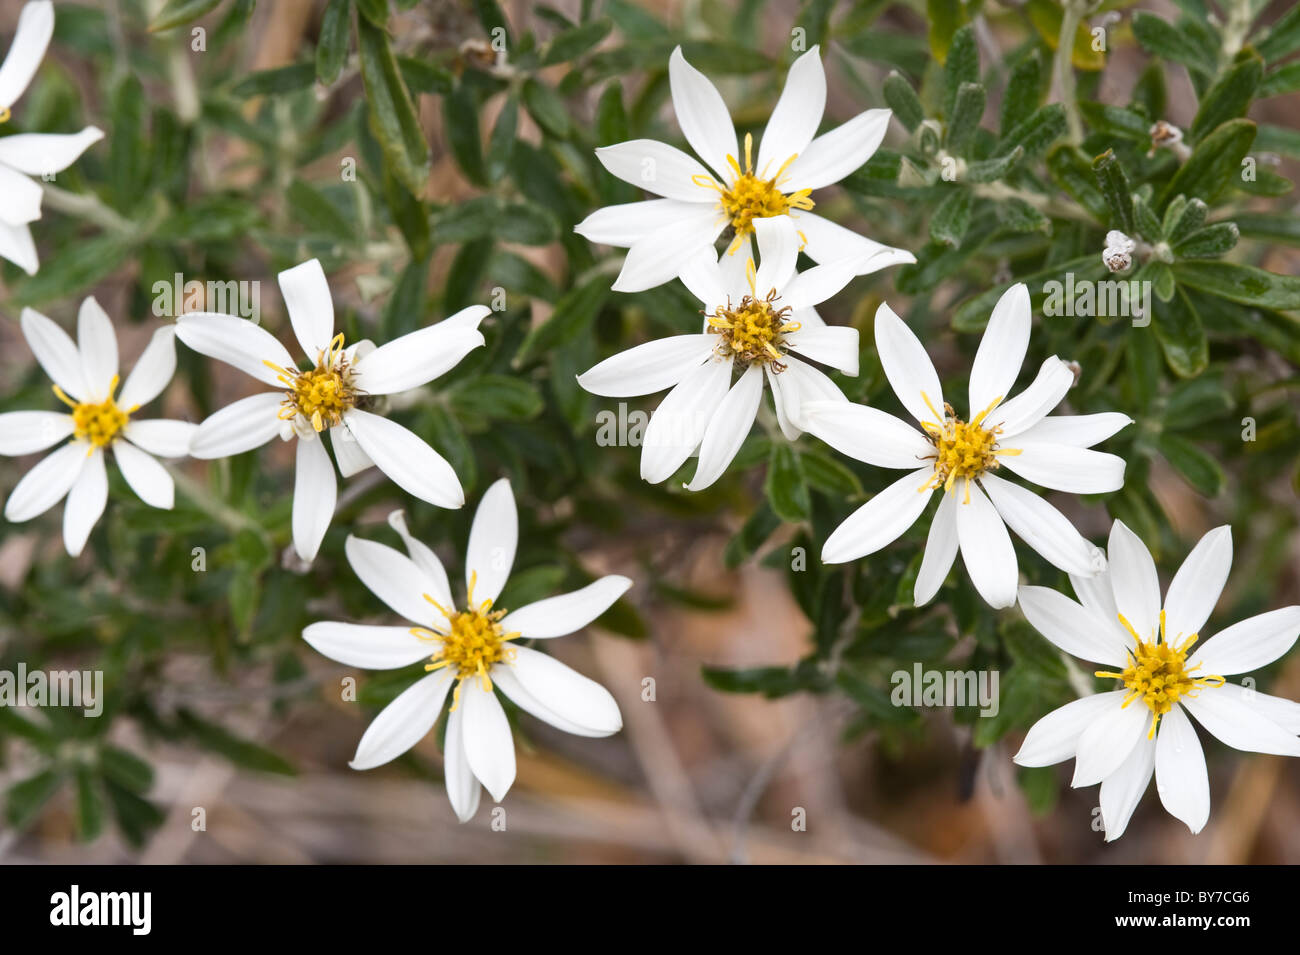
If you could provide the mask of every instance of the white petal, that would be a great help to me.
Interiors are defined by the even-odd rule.
[[[128,441],[115,441],[112,447],[118,467],[127,483],[141,500],[153,507],[169,510],[174,506],[174,481],[164,466],[152,456],[137,448]]]
[[[1188,660],[1188,666],[1202,665],[1198,675],[1226,675],[1249,672],[1270,664],[1291,649],[1300,634],[1300,606],[1290,606],[1257,615],[1230,626],[1205,642]],[[1175,639],[1171,620],[1167,622],[1171,642]]]
[[[864,274],[865,262],[876,253],[865,253],[854,255],[837,257],[795,275],[785,286],[781,293],[780,304],[799,310],[818,305],[840,292],[855,276]]]
[[[319,260],[312,259],[279,273],[278,280],[295,335],[306,357],[314,361],[329,345],[334,335],[334,311],[329,285]]]
[[[15,411],[0,415],[0,454],[11,456],[25,455],[46,449],[74,433],[75,427],[74,420],[70,414],[47,411]]]
[[[164,326],[156,331],[126,379],[117,402],[124,409],[138,408],[157,397],[171,380],[176,369],[175,330],[174,326]]]
[[[629,247],[659,229],[700,211],[700,202],[686,202],[675,199],[653,199],[609,206],[596,210],[574,228],[575,232],[592,242],[619,247]]]
[[[113,378],[118,374],[118,353],[116,336],[110,319],[93,297],[87,297],[81,304],[78,317],[78,348],[81,359],[84,380],[89,390],[87,400],[99,402],[108,397]]]
[[[415,636],[408,627],[362,625],[339,622],[318,622],[305,627],[302,636],[315,650],[330,659],[348,666],[374,670],[385,670],[401,668],[432,656],[439,646],[435,643]]]
[[[417,744],[434,726],[453,681],[447,671],[434,671],[416,682],[385,707],[369,726],[359,742],[355,756],[349,765],[356,770],[367,770],[383,765],[404,754]]]
[[[986,472],[979,481],[1006,524],[1035,551],[1054,566],[1066,572],[1086,576],[1094,574],[1105,568],[1105,560],[1101,550],[1084,538],[1061,512],[1046,500],[1027,489]]]
[[[1233,550],[1230,526],[1224,525],[1205,534],[1179,568],[1169,586],[1164,602],[1167,638],[1171,642],[1182,642],[1178,638],[1200,633],[1219,600],[1231,567]]]
[[[1125,707],[1117,705],[1096,717],[1080,736],[1077,745],[1075,768],[1071,786],[1077,788],[1096,784],[1117,771],[1140,742],[1145,740],[1152,722],[1152,713],[1139,699]]]
[[[705,76],[686,61],[680,47],[676,47],[670,57],[669,72],[671,94],[678,123],[687,141],[698,155],[725,179],[729,170],[727,155],[738,156],[736,133],[728,110],[717,88]]]
[[[915,469],[924,465],[926,458],[934,454],[933,448],[916,428],[896,417],[872,407],[840,401],[808,401],[801,405],[801,427],[842,454],[877,467],[904,469]]]
[[[698,247],[697,251],[689,256],[680,268],[677,276],[685,287],[705,306],[704,311],[709,314],[727,303],[729,294],[729,284],[719,261],[716,251],[712,245]],[[707,316],[704,323],[704,331],[708,331]]]
[[[18,22],[11,46],[0,68],[0,110],[10,108],[27,88],[45,54],[53,33],[55,15],[52,0],[33,0],[24,5],[19,15]]]
[[[291,372],[298,366],[285,347],[268,332],[246,319],[217,313],[191,312],[179,316],[176,325],[176,334],[183,343],[193,350],[231,365],[265,384],[283,388],[279,373],[266,365],[268,361]]]
[[[13,226],[28,224],[41,218],[41,207],[43,192],[39,184],[26,176],[0,163],[0,193],[5,195],[6,201],[0,208],[0,221]]]
[[[715,183],[714,177],[695,159],[679,149],[654,140],[638,139],[596,149],[596,156],[610,173],[624,181],[663,197],[693,203],[704,204],[711,210],[717,206],[718,193],[714,187],[698,184],[704,182]]]
[[[479,806],[482,788],[470,769],[465,749],[462,709],[458,707],[449,712],[446,729],[444,749],[444,769],[446,790],[453,809],[461,823],[466,822],[474,816]]]
[[[0,219],[0,258],[12,262],[30,275],[35,275],[39,267],[39,260],[29,226],[25,224],[12,225]]]
[[[652,394],[675,385],[710,357],[718,341],[717,336],[705,334],[675,335],[645,343],[610,356],[576,378],[583,389],[593,394],[608,397],[626,397]]]
[[[374,466],[374,462],[370,459],[345,423],[342,427],[334,427],[328,430],[330,440],[333,447],[340,474],[346,479],[362,471]]]
[[[370,459],[395,483],[409,494],[436,506],[455,509],[464,505],[464,491],[450,464],[428,444],[408,429],[386,418],[354,408],[345,413],[344,422]]]
[[[617,703],[605,688],[550,656],[525,647],[517,647],[513,665],[508,667],[529,696],[566,722],[588,730],[590,735],[610,735],[622,728],[622,722]],[[497,665],[494,674],[503,668]],[[548,717],[534,713],[544,720]]]
[[[464,711],[462,718],[462,735],[467,760],[473,773],[498,803],[504,798],[514,781],[516,773],[515,753],[509,724],[501,704],[490,690],[484,690],[477,679],[468,679],[461,683],[459,705]]]
[[[0,138],[0,164],[32,176],[42,177],[63,171],[79,158],[86,149],[104,138],[103,131],[92,125],[74,134],[49,134],[29,133]]]
[[[1208,731],[1225,744],[1239,750],[1277,755],[1300,756],[1300,739],[1266,716],[1261,708],[1244,701],[1238,692],[1223,692],[1221,688],[1205,688],[1195,695],[1181,697],[1180,704]]]
[[[1122,668],[1127,664],[1126,647],[1119,641],[1115,632],[1102,621],[1098,621],[1093,613],[1057,591],[1042,586],[1022,586],[1019,590],[1020,607],[1028,622],[1051,643],[1073,656],[1091,662]]]
[[[301,559],[307,562],[314,560],[332,518],[337,497],[337,485],[333,466],[321,440],[298,439],[297,443],[294,492],[292,514],[292,535],[295,549]]]
[[[516,504],[509,479],[503,478],[493,483],[484,494],[475,513],[470,531],[466,555],[466,587],[472,588],[474,604],[498,598],[508,578],[514,561],[518,543],[518,517]]]
[[[924,468],[910,473],[889,485],[861,506],[842,522],[824,543],[821,555],[822,562],[835,564],[857,559],[873,553],[895,540],[913,524],[924,510],[930,496],[921,488],[933,475],[932,468]]]
[[[464,308],[438,322],[436,326],[448,331],[454,329],[461,329],[478,330],[483,320],[492,314],[492,308],[482,305],[472,305]]]
[[[996,608],[1010,607],[1015,603],[1018,578],[1017,560],[1007,528],[997,510],[977,485],[968,481],[965,490],[955,487],[954,494],[963,495],[957,506],[957,530],[963,562],[976,588],[990,606]]]
[[[520,709],[541,720],[567,733],[592,738],[609,736],[611,731],[586,727],[566,719],[550,709],[528,691],[521,682],[515,668],[508,665],[496,665],[491,672],[491,677],[496,687]]]
[[[818,263],[834,262],[850,256],[856,261],[860,274],[869,274],[890,266],[915,262],[915,256],[906,250],[886,246],[850,230],[812,212],[792,211],[791,216],[799,233],[805,241],[802,251]]]
[[[400,337],[380,347],[358,362],[354,373],[356,385],[363,391],[373,395],[398,393],[426,384],[454,368],[471,351],[486,344],[482,333],[472,328],[444,328],[444,323],[438,323]]]
[[[86,459],[75,482],[69,490],[64,510],[63,533],[66,550],[70,556],[76,557],[81,553],[92,529],[104,511],[108,493],[108,484],[103,449],[95,448]]]
[[[959,548],[956,520],[956,500],[954,495],[940,494],[940,502],[932,521],[914,587],[914,605],[920,607],[933,598],[949,573]]]
[[[814,137],[823,117],[826,98],[826,81],[818,44],[814,46],[794,62],[788,72],[783,90],[762,135],[756,166],[760,178],[771,176],[788,159],[804,150]]]
[[[1155,758],[1156,741],[1143,739],[1133,750],[1121,766],[1112,774],[1102,781],[1099,797],[1102,818],[1105,829],[1105,841],[1110,842],[1119,838],[1125,830],[1150,781]]]
[[[17,523],[31,519],[46,511],[66,495],[77,480],[88,459],[89,444],[79,441],[73,441],[60,447],[37,463],[15,486],[5,505],[4,515],[9,521]]]
[[[969,388],[969,408],[972,416],[1007,397],[1019,373],[1028,346],[1032,317],[1029,293],[1026,284],[1017,283],[1004,292],[996,304],[982,338],[972,366]]]
[[[396,509],[388,515],[388,523],[401,537],[411,559],[426,576],[431,589],[429,593],[439,604],[446,608],[451,608],[454,604],[447,573],[442,563],[433,550],[410,534],[406,524],[404,512]],[[435,622],[441,625],[443,616],[434,611]]]
[[[937,373],[918,338],[888,306],[882,303],[877,311],[875,321],[875,339],[883,370],[900,402],[920,422],[932,422],[942,425],[935,415],[942,415],[943,397]]]
[[[847,403],[847,398],[827,375],[815,367],[787,354],[782,361],[786,370],[771,375],[769,381],[779,381],[779,392],[773,388],[774,401],[779,395],[786,418],[796,429],[801,425],[803,405],[812,401]]]
[[[729,389],[732,358],[722,359],[713,358],[691,371],[669,392],[656,409],[644,431],[640,469],[641,477],[649,483],[658,483],[670,477],[698,447],[714,411]]]
[[[424,597],[425,593],[434,596],[438,588],[428,575],[417,566],[410,558],[393,548],[375,541],[349,536],[345,544],[345,552],[350,565],[363,584],[391,609],[411,622],[427,627],[432,623],[440,623],[443,618]]]
[[[241,399],[214,413],[197,426],[193,434],[189,452],[194,458],[207,459],[228,457],[259,447],[279,434],[282,423],[278,416],[283,398],[280,393],[263,393]]]
[[[1128,416],[1117,412],[1104,412],[1086,415],[1046,417],[1017,436],[1020,441],[1039,443],[1065,444],[1083,448],[1090,448],[1112,436],[1133,422]]]
[[[1058,405],[1075,381],[1069,365],[1052,355],[1043,362],[1034,381],[1016,397],[1002,402],[985,418],[985,428],[1002,427],[1001,443],[1005,446],[1018,446],[1018,442],[1007,439],[1017,436],[1042,420]],[[972,416],[984,409],[972,407]]]
[[[1141,540],[1119,520],[1112,525],[1108,546],[1109,572],[1118,613],[1126,619],[1141,640],[1152,643],[1158,635],[1161,600],[1159,580],[1153,558]]]
[[[82,369],[80,355],[72,340],[60,327],[47,317],[29,308],[25,308],[21,314],[20,322],[23,333],[36,359],[51,380],[73,399],[82,400],[89,395]]]
[[[764,364],[764,373],[773,397],[773,404],[776,414],[780,430],[787,440],[792,441],[796,440],[802,432],[800,428],[794,425],[786,414],[784,388],[781,375],[774,373],[770,364]],[[802,404],[800,410],[802,415]]]
[[[150,454],[166,458],[174,458],[186,456],[190,453],[190,446],[199,426],[192,423],[165,419],[153,420],[130,420],[123,432],[124,436],[134,444]]]
[[[619,275],[611,287],[612,291],[627,292],[643,291],[669,281],[688,268],[696,257],[702,254],[713,256],[713,244],[726,223],[713,207],[697,204],[694,209],[673,222],[659,228],[631,245]]]
[[[778,217],[753,219],[753,223],[760,257],[755,279],[755,291],[760,299],[765,298],[770,292],[782,290],[794,275],[800,242],[790,217],[783,215]]]
[[[824,325],[819,327],[803,327],[785,336],[789,347],[804,357],[839,370],[852,378],[859,374],[859,334],[856,328]]]
[[[1193,834],[1199,833],[1208,820],[1210,805],[1208,774],[1203,750],[1196,732],[1180,705],[1175,705],[1160,721],[1155,748],[1155,769],[1157,788],[1161,801],[1168,812],[1185,823]]]
[[[763,391],[763,372],[759,365],[751,364],[718,404],[708,423],[699,448],[699,462],[695,474],[686,487],[693,491],[703,490],[716,482],[734,458],[752,428]]]
[[[1038,720],[1029,730],[1019,750],[1013,758],[1017,764],[1030,767],[1038,767],[1056,764],[1074,756],[1080,735],[1108,710],[1117,709],[1128,691],[1120,691],[1092,694],[1067,703]]]
[[[1105,620],[1120,634],[1121,642],[1125,647],[1133,647],[1132,637],[1118,623],[1118,613],[1108,569],[1094,576],[1069,575],[1074,592],[1083,606],[1088,609],[1100,620]]]
[[[506,633],[518,631],[524,639],[553,638],[571,634],[585,627],[601,615],[633,585],[630,579],[620,575],[608,575],[574,592],[540,600],[515,610],[502,619],[501,626]]]
[[[1082,494],[1114,492],[1123,486],[1125,461],[1115,455],[1062,444],[1030,443],[1019,438],[1015,438],[998,442],[1000,447],[1021,452],[1015,455],[1005,454],[998,458],[1001,465],[1032,482],[1046,488]]]
[[[1288,699],[1269,695],[1252,688],[1247,688],[1233,683],[1226,683],[1215,690],[1216,693],[1227,694],[1279,726],[1289,734],[1296,735],[1300,734],[1300,704]]]
[[[793,192],[805,189],[815,189],[838,182],[867,162],[878,148],[888,128],[892,111],[885,109],[872,109],[864,112],[841,126],[814,139],[789,168],[780,185],[783,191]]]

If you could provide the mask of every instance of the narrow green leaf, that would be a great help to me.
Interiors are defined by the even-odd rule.
[[[333,83],[340,74],[348,53],[351,0],[329,0],[323,15],[320,35],[316,51],[316,75],[317,81],[327,86]]]
[[[1157,446],[1161,454],[1180,475],[1201,495],[1211,498],[1216,497],[1222,491],[1225,481],[1224,471],[1213,457],[1182,436],[1166,432],[1157,439]]]
[[[910,83],[896,71],[891,71],[885,80],[882,89],[883,97],[895,116],[909,132],[914,132],[924,118],[924,109],[918,96]]]
[[[1240,177],[1242,160],[1248,153],[1255,139],[1256,129],[1254,122],[1244,119],[1232,119],[1220,125],[1197,145],[1188,159],[1179,169],[1164,189],[1158,204],[1160,208],[1175,195],[1181,194],[1211,202],[1226,189],[1234,177]]]
[[[153,33],[164,31],[192,22],[212,11],[220,4],[222,0],[168,0],[149,23],[148,32]]]
[[[1216,261],[1189,261],[1176,263],[1173,267],[1175,276],[1180,284],[1239,303],[1280,310],[1300,310],[1300,277],[1280,275],[1252,266]]]
[[[423,192],[427,181],[429,158],[428,146],[411,98],[391,50],[387,34],[367,18],[358,18],[357,24],[361,69],[369,110],[371,129],[396,177],[408,191],[417,196]]]
[[[1110,213],[1110,224],[1131,237],[1135,235],[1137,231],[1133,213],[1132,197],[1128,179],[1120,162],[1112,150],[1108,150],[1093,161],[1093,169],[1101,194],[1105,200]]]
[[[1221,76],[1202,98],[1197,113],[1189,130],[1189,140],[1195,142],[1228,120],[1244,116],[1263,76],[1264,65],[1259,56],[1253,54],[1235,64]]]
[[[803,521],[809,517],[811,506],[808,489],[798,457],[790,445],[776,442],[772,447],[765,484],[765,492],[774,512],[784,520],[793,523]]]

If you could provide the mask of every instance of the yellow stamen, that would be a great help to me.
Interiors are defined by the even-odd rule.
[[[935,422],[925,421],[920,424],[935,451],[932,457],[936,475],[917,490],[924,493],[941,484],[947,493],[952,493],[958,479],[965,480],[964,503],[969,503],[971,494],[970,483],[988,471],[1000,467],[998,456],[1013,456],[1021,453],[1021,449],[1003,449],[996,446],[1001,427],[985,428],[983,422],[1001,400],[1001,396],[995,399],[969,422],[958,419],[950,404],[944,403],[944,413],[940,414],[927,393],[921,392],[923,402],[935,418]]]
[[[734,155],[727,154],[726,161],[733,175],[732,185],[728,188],[720,187],[710,176],[696,175],[691,180],[698,186],[719,192],[719,207],[726,216],[735,234],[732,251],[740,239],[753,232],[753,219],[788,215],[791,209],[809,211],[816,205],[810,197],[810,188],[787,194],[779,186],[798,154],[790,155],[771,178],[754,172],[752,161],[753,143],[752,134],[746,134],[744,145],[744,163],[743,167]]]
[[[752,259],[747,262],[747,277],[751,294],[744,297],[738,305],[733,306],[730,299],[714,313],[706,315],[707,331],[719,335],[721,340],[715,350],[723,357],[731,357],[743,367],[754,363],[767,364],[775,374],[784,371],[786,365],[782,362],[786,348],[785,336],[799,330],[800,323],[786,321],[793,310],[788,306],[778,308],[775,304],[779,297],[775,289],[770,290],[765,297],[760,299],[755,288],[756,274]]]
[[[1121,672],[1095,671],[1096,676],[1121,681],[1129,691],[1122,703],[1122,708],[1140,698],[1151,711],[1153,716],[1147,739],[1154,739],[1160,718],[1184,697],[1193,697],[1200,689],[1222,686],[1225,679],[1220,675],[1193,676],[1201,664],[1186,668],[1186,652],[1198,639],[1198,634],[1191,634],[1179,644],[1169,643],[1166,632],[1166,612],[1162,609],[1159,615],[1159,633],[1152,633],[1150,642],[1145,642],[1122,613],[1118,615],[1119,622],[1133,638],[1136,647],[1128,650],[1130,665]]]
[[[300,415],[309,422],[314,431],[318,433],[341,423],[343,414],[356,405],[361,394],[352,381],[352,369],[344,354],[344,336],[340,333],[318,354],[316,364],[309,372],[283,368],[268,360],[262,363],[275,371],[287,389],[278,417],[282,420],[291,420]]]
[[[86,441],[92,446],[88,451],[88,455],[96,447],[107,447],[127,425],[131,413],[138,409],[138,405],[128,409],[122,409],[116,403],[113,396],[119,382],[119,377],[115,375],[110,383],[108,396],[101,402],[75,402],[56,384],[51,388],[60,400],[72,408],[75,438]]]
[[[10,108],[6,107],[4,108],[0,108],[0,124],[7,123],[11,118],[12,114]]]

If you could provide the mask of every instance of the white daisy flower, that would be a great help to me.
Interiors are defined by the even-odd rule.
[[[1107,842],[1121,837],[1154,771],[1159,797],[1166,810],[1198,834],[1209,819],[1210,799],[1205,756],[1188,714],[1220,741],[1238,750],[1300,757],[1300,704],[1225,681],[1225,676],[1259,670],[1288,652],[1300,634],[1300,605],[1256,615],[1221,631],[1192,652],[1227,580],[1232,560],[1231,528],[1224,525],[1204,535],[1173,577],[1163,602],[1154,560],[1139,538],[1118,520],[1109,535],[1109,571],[1089,579],[1071,577],[1079,603],[1049,588],[1030,586],[1020,588],[1020,605],[1027,619],[1043,636],[1068,654],[1112,668],[1095,674],[1118,682],[1120,688],[1080,698],[1043,717],[1031,728],[1014,760],[1024,766],[1047,766],[1075,757],[1074,788],[1100,783],[1100,804]]]
[[[629,578],[610,574],[573,593],[547,598],[509,612],[494,606],[509,576],[517,546],[518,518],[510,481],[501,478],[486,491],[472,522],[466,559],[466,602],[457,610],[446,571],[433,551],[408,533],[401,510],[393,513],[388,521],[402,537],[409,557],[386,545],[352,536],[347,539],[346,554],[357,576],[383,603],[416,626],[379,626],[320,621],[307,627],[302,636],[315,650],[340,663],[366,669],[397,669],[428,658],[427,674],[385,707],[363,734],[351,766],[358,771],[382,766],[411,749],[436,725],[448,693],[453,692],[445,733],[444,766],[447,794],[460,821],[470,820],[478,808],[481,783],[499,803],[513,784],[516,771],[513,741],[507,716],[493,689],[498,689],[522,710],[566,732],[598,738],[620,731],[623,722],[617,704],[607,690],[552,657],[517,642],[560,637],[585,628],[632,586]]]
[[[89,146],[103,138],[102,130],[91,126],[74,135],[24,133],[0,138],[0,241],[0,258],[9,260],[31,275],[38,270],[38,259],[29,224],[41,217],[42,187],[28,176],[44,176],[62,171],[74,162]],[[12,45],[0,67],[0,124],[8,122],[12,114],[11,109],[29,85],[47,50],[54,29],[54,9],[51,0],[33,0],[23,6]]]
[[[206,459],[226,457],[257,448],[278,436],[285,441],[298,438],[292,526],[294,546],[302,560],[313,560],[332,518],[338,493],[333,467],[318,435],[329,430],[340,472],[345,479],[375,464],[404,491],[436,506],[459,509],[464,503],[463,489],[448,461],[409,429],[363,408],[367,397],[392,394],[422,386],[453,368],[469,352],[485,343],[477,325],[491,310],[484,306],[471,306],[437,324],[406,334],[379,348],[365,340],[344,348],[343,334],[335,335],[333,303],[320,261],[313,259],[280,273],[278,278],[295,336],[314,367],[302,372],[286,348],[267,331],[244,319],[218,313],[190,312],[177,319],[177,335],[189,348],[224,362],[279,390],[246,397],[209,416],[196,430],[189,454]]]
[[[687,489],[702,490],[715,482],[734,458],[755,420],[765,381],[771,387],[779,425],[790,440],[799,435],[799,404],[810,398],[847,402],[837,386],[824,374],[795,355],[826,364],[854,377],[858,374],[858,330],[825,325],[813,307],[842,289],[862,267],[859,256],[841,259],[797,273],[795,269],[800,240],[789,217],[754,219],[762,261],[756,269],[752,258],[723,254],[720,262],[712,249],[700,249],[682,273],[683,284],[705,305],[704,332],[651,341],[611,356],[577,378],[590,393],[608,397],[629,397],[672,388],[652,416],[642,438],[641,477],[652,484],[668,479],[698,448],[699,466]],[[733,386],[733,371],[740,372]]]
[[[1019,570],[1007,526],[1051,564],[1070,573],[1088,577],[1105,568],[1103,553],[1079,534],[1066,517],[1040,496],[996,475],[1003,467],[1044,488],[1083,494],[1111,492],[1122,487],[1125,463],[1119,456],[1088,450],[1132,422],[1120,413],[1047,417],[1075,382],[1071,367],[1054,355],[1043,363],[1035,380],[1016,397],[1003,401],[1015,383],[1027,349],[1031,323],[1030,296],[1025,284],[1016,284],[996,304],[973,363],[968,392],[970,418],[964,420],[943,398],[936,370],[916,336],[888,306],[881,304],[875,319],[875,339],[883,369],[897,397],[922,430],[875,408],[841,402],[804,402],[801,426],[840,452],[871,465],[908,471],[848,517],[823,544],[822,560],[836,564],[867,556],[895,540],[921,516],[933,491],[944,491],[932,522],[914,593],[916,606],[930,601],[945,578],[959,550],[976,590],[996,609],[1014,604]]]
[[[110,449],[125,481],[145,503],[164,510],[174,507],[174,481],[168,472],[152,455],[173,458],[185,456],[195,426],[178,420],[136,420],[135,412],[160,394],[172,378],[176,365],[173,327],[159,328],[135,364],[118,397],[114,397],[119,381],[117,340],[111,321],[93,297],[85,299],[79,311],[77,344],[55,322],[29,308],[21,313],[21,329],[41,367],[52,380],[54,393],[71,408],[71,414],[51,411],[20,411],[0,414],[0,454],[16,457],[44,450],[68,437],[73,439],[40,461],[18,482],[5,504],[4,517],[13,522],[28,521],[67,497],[62,531],[68,554],[79,556],[107,501],[108,487],[105,458]]]
[[[891,265],[914,262],[912,254],[876,243],[812,212],[814,191],[833,184],[860,168],[874,153],[885,135],[892,111],[872,109],[814,139],[826,105],[826,80],[817,45],[795,61],[754,156],[752,135],[746,134],[742,155],[728,109],[714,84],[686,61],[679,46],[670,57],[669,74],[674,109],[683,134],[703,163],[672,146],[653,140],[634,140],[597,149],[597,156],[610,174],[663,198],[602,208],[575,227],[575,231],[595,243],[630,248],[613,290],[631,292],[653,288],[677,276],[693,254],[730,229],[729,251],[747,250],[755,219],[789,215],[800,234],[806,254],[819,263],[857,255],[863,275]]]

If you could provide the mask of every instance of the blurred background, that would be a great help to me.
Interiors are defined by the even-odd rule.
[[[340,557],[347,529],[382,540],[388,511],[406,505],[415,530],[456,568],[469,517],[412,505],[370,473],[349,483],[320,563],[309,575],[284,556],[290,449],[276,445],[227,465],[181,462],[175,468],[216,496],[182,502],[166,524],[115,488],[91,548],[75,563],[62,552],[57,509],[29,525],[0,524],[0,666],[105,666],[114,700],[100,727],[0,722],[0,791],[61,766],[38,806],[11,806],[0,827],[3,862],[284,863],[383,862],[721,863],[1300,863],[1300,761],[1236,753],[1203,734],[1211,776],[1212,820],[1198,838],[1162,810],[1152,786],[1122,840],[1107,846],[1092,825],[1097,789],[1070,790],[1068,763],[1025,779],[1011,761],[1028,721],[977,747],[974,721],[934,708],[902,722],[863,717],[865,703],[828,686],[788,695],[725,692],[700,672],[797,667],[809,657],[812,626],[779,563],[728,556],[762,494],[761,480],[742,475],[687,511],[635,482],[636,448],[601,450],[621,460],[594,472],[580,463],[594,448],[592,427],[534,431],[539,446],[575,447],[578,465],[550,464],[542,447],[521,464],[509,458],[534,426],[516,416],[486,451],[488,424],[458,413],[458,435],[479,463],[468,512],[496,473],[525,473],[540,544],[521,563],[558,569],[548,582],[617,571],[637,580],[624,615],[546,648],[611,690],[624,713],[625,731],[609,740],[577,739],[523,715],[515,726],[520,771],[497,832],[488,801],[468,825],[457,824],[442,787],[436,733],[395,764],[361,774],[346,766],[375,708],[394,692],[377,674],[353,673],[311,652],[297,636],[311,619],[384,620]],[[352,121],[364,84],[351,54],[338,79],[277,100],[270,79],[240,94],[238,83],[313,59],[326,4],[313,0],[248,3],[247,22],[220,37],[231,3],[204,14],[212,52],[185,50],[188,28],[152,36],[143,29],[161,4],[58,4],[60,29],[26,106],[73,129],[74,114],[104,127],[109,140],[69,173],[72,188],[94,186],[119,215],[171,222],[118,256],[98,228],[50,202],[36,230],[51,284],[32,289],[11,269],[0,288],[0,411],[54,406],[17,326],[18,305],[31,303],[66,325],[91,291],[117,323],[125,368],[152,334],[149,293],[156,277],[261,278],[263,324],[288,340],[275,272],[311,253],[323,255],[339,314],[354,327],[415,328],[479,299],[506,268],[529,301],[494,320],[507,343],[546,323],[581,269],[569,223],[522,245],[504,230],[487,244],[509,255],[452,293],[473,265],[462,243],[437,243],[403,267],[412,238],[399,220],[404,200],[382,205],[386,181],[367,182],[381,206],[355,236],[324,236],[296,182],[337,182],[340,157],[357,154]],[[1211,500],[1157,457],[1137,478],[1161,514],[1163,583],[1202,532],[1232,520],[1239,554],[1215,623],[1300,601],[1295,425],[1265,468],[1224,463],[1230,484]],[[828,120],[842,121],[871,105],[887,72],[928,55],[924,3],[820,4],[844,38],[827,40]],[[812,5],[790,1],[622,3],[599,5],[617,24],[598,51],[656,24],[720,42],[733,17],[745,16],[753,48],[778,60]],[[397,4],[390,25],[395,50],[455,74],[486,53],[483,12],[467,1]],[[430,147],[425,201],[437,216],[485,192],[457,156],[457,132],[435,78],[412,96]],[[156,149],[168,141],[159,103],[182,116],[193,96],[206,100],[200,120],[180,142],[190,176],[155,207],[162,160],[126,156],[112,143],[137,102],[136,135]],[[883,297],[901,314],[912,300],[942,329],[967,284],[900,294],[891,273],[854,286],[824,314],[865,328]],[[156,414],[193,420],[251,391],[242,375],[183,353],[181,371]],[[1231,432],[1248,382],[1289,382],[1269,396],[1277,415],[1296,418],[1295,359],[1250,349],[1222,357],[1235,405],[1221,416]],[[597,86],[565,81],[567,62],[536,72],[561,90],[580,132],[547,155],[565,172],[588,159]],[[836,218],[894,246],[920,247],[924,221],[836,197]],[[1122,103],[1150,59],[1118,24],[1094,95]],[[1030,36],[1022,4],[989,5],[976,24],[986,67]],[[500,4],[512,35],[550,33],[590,12],[577,0],[557,0],[546,8],[518,1]],[[647,82],[662,89],[630,103],[631,121],[681,141],[663,92],[665,60],[652,80],[634,69],[621,77],[629,98]],[[717,78],[740,122],[762,122],[779,87],[740,73]],[[926,341],[944,378],[967,365],[973,337],[938,333]],[[930,625],[943,644],[929,659],[967,660],[976,641],[956,616]],[[1183,68],[1168,66],[1168,119],[1187,128],[1198,102]],[[1098,501],[1057,500],[1086,536],[1103,541],[1111,519]],[[1295,130],[1300,96],[1255,102],[1251,118]],[[547,380],[616,351],[618,327],[605,328]],[[1300,653],[1270,671],[1269,693],[1300,699]],[[1277,273],[1296,274],[1297,250],[1269,244],[1250,260]],[[412,270],[421,272],[415,318],[394,317],[391,299],[406,294]],[[516,139],[535,148],[554,135],[521,110]],[[192,545],[210,548],[213,572],[196,584],[186,569]],[[574,202],[594,209],[608,185],[591,169]],[[766,539],[778,558],[802,538],[788,523]],[[486,137],[502,110],[502,97],[484,97],[480,125]],[[30,462],[1,460],[0,489],[10,490]],[[21,3],[0,0],[0,36],[11,37]],[[360,702],[343,701],[339,687],[351,675],[363,690]],[[210,510],[233,502],[238,514],[223,525]],[[249,517],[269,522],[271,536],[246,533]],[[510,354],[499,352],[489,370],[511,375]],[[1174,3],[1137,4],[1172,21]],[[1275,2],[1260,18],[1271,23],[1291,5]],[[889,47],[903,65],[863,55]],[[879,560],[896,577],[907,555]],[[1263,205],[1294,214],[1291,196]]]

